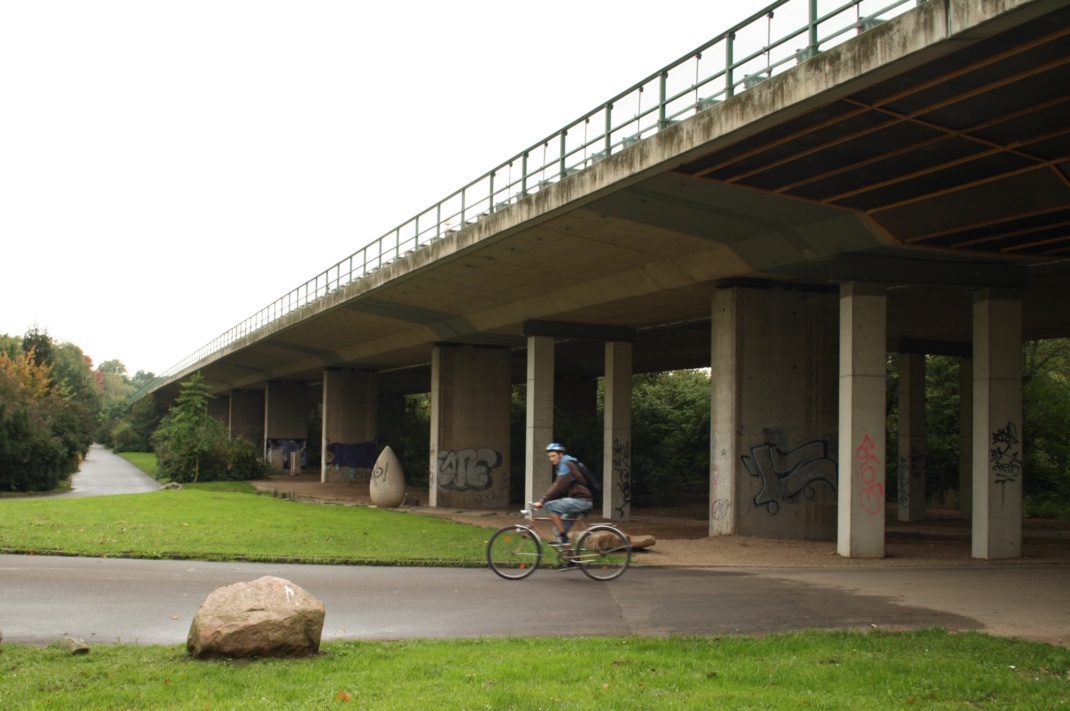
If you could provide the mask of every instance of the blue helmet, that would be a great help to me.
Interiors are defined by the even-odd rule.
[[[550,443],[546,448],[546,452],[555,451],[563,453],[566,451],[565,446],[559,443]]]

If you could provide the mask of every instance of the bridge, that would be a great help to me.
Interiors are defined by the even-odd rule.
[[[306,440],[309,399],[323,403],[322,478],[346,476],[345,448],[378,441],[379,404],[387,394],[431,392],[431,506],[498,507],[509,503],[509,391],[515,382],[527,386],[525,493],[541,489],[545,444],[553,439],[553,404],[594,408],[594,378],[605,377],[604,515],[627,519],[630,511],[631,374],[692,367],[712,368],[710,533],[835,539],[842,556],[883,557],[886,467],[899,470],[898,516],[907,521],[924,517],[924,355],[945,353],[963,359],[963,514],[971,517],[974,557],[1018,557],[1021,543],[1021,343],[1070,334],[1070,0],[847,0],[826,11],[817,0],[780,0],[531,146],[258,312],[166,372],[143,391],[173,398],[179,382],[199,371],[213,388],[231,433],[257,440]],[[899,462],[884,462],[886,357],[900,354]]]

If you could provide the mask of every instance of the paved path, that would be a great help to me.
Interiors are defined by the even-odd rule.
[[[56,498],[64,498],[150,492],[160,489],[159,483],[125,459],[113,453],[102,445],[92,444],[86,458],[82,463],[78,472],[72,476],[72,488],[70,492],[55,495]]]
[[[525,581],[503,581],[488,570],[295,565],[14,556],[0,556],[0,628],[5,642],[44,644],[68,634],[99,643],[183,644],[195,613],[208,594],[218,587],[271,574],[287,578],[323,601],[327,611],[323,639],[377,639],[539,635],[763,634],[787,630],[945,627],[953,629],[985,629],[997,634],[1038,639],[1057,644],[1070,644],[1070,565],[1015,564],[977,568],[944,568],[828,570],[786,569],[631,569],[620,580],[599,584],[573,572],[540,571]]]

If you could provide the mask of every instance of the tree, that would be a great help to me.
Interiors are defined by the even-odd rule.
[[[152,436],[152,443],[157,454],[159,473],[176,481],[198,481],[202,464],[211,466],[211,456],[225,448],[226,436],[222,423],[208,414],[206,405],[213,396],[198,372],[182,385],[175,405],[163,419],[159,428]]]

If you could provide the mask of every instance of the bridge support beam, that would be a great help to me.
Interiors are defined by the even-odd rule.
[[[973,311],[974,344],[973,349],[973,493],[972,554],[975,558],[994,559],[1021,557],[1022,475],[1022,308],[1018,293],[991,289],[979,291],[975,296]]]
[[[605,346],[604,440],[603,463],[603,517],[616,520],[630,520],[631,489],[632,342],[607,342]]]
[[[377,374],[371,371],[341,370],[327,369],[323,375],[323,409],[321,451],[321,482],[349,481],[357,478],[361,469],[367,470],[368,475],[378,453],[376,444],[378,436],[378,397]],[[328,445],[334,445],[329,456]]]
[[[430,506],[435,507],[503,508],[508,506],[510,486],[510,435],[511,355],[509,349],[440,345],[432,350],[431,381]]]
[[[263,446],[265,436],[264,432],[265,418],[265,395],[264,391],[244,390],[235,390],[230,392],[229,405],[229,434],[232,439],[243,438],[259,446]]]
[[[898,417],[898,521],[922,521],[925,516],[926,467],[925,382],[925,355],[918,353],[900,353],[898,361],[899,368],[898,393],[899,400]]]
[[[887,298],[884,286],[851,281],[841,287],[840,303],[839,420],[839,466],[837,551],[842,557],[883,558],[885,548],[885,534],[886,364]]]
[[[712,300],[710,535],[732,534],[801,539],[833,539],[836,529],[837,465],[835,459],[837,430],[836,367],[836,299],[832,294],[755,288],[735,287],[717,290]]]
[[[289,464],[291,456],[300,456],[300,451],[307,448],[308,426],[308,387],[305,383],[269,381],[266,388],[264,425],[265,439],[265,458],[270,465],[282,470]]]
[[[551,484],[552,476],[545,449],[553,440],[555,384],[554,349],[554,338],[550,336],[528,336],[527,342],[526,413],[525,438],[525,504],[538,498]]]

